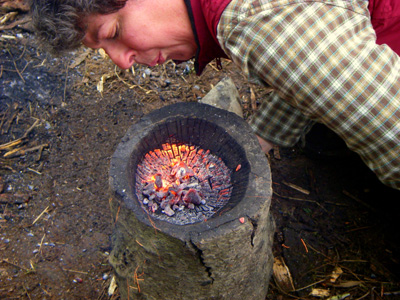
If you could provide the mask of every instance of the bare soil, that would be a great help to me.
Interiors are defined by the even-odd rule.
[[[130,70],[118,70],[101,52],[82,49],[62,58],[50,58],[37,48],[28,26],[12,26],[0,31],[0,275],[0,299],[119,299],[118,289],[108,294],[112,272],[107,260],[111,249],[110,236],[114,227],[109,209],[108,172],[110,158],[127,129],[144,114],[168,104],[184,101],[197,101],[226,76],[233,78],[241,97],[246,119],[251,115],[268,91],[250,85],[230,61],[223,61],[223,71],[210,64],[200,78],[194,74],[192,62],[176,65],[171,62],[151,69],[138,65]],[[294,291],[290,291],[275,277],[271,281],[268,299],[316,299],[309,293],[318,288],[339,299],[400,299],[400,257],[399,210],[400,192],[383,186],[355,155],[345,151],[338,156],[325,156],[300,145],[287,149],[277,149],[269,156],[274,190],[271,210],[276,222],[275,256],[282,258],[291,274]],[[342,273],[336,280],[330,281],[333,270],[339,266]],[[313,139],[319,141],[322,137],[316,132]],[[319,142],[326,145],[333,140]],[[139,281],[132,288],[139,288]]]

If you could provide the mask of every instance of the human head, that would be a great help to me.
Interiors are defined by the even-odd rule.
[[[110,14],[124,7],[128,0],[30,0],[31,7],[32,23],[38,39],[43,47],[51,53],[56,55],[73,50],[79,47],[85,35],[85,25],[83,22],[84,18],[92,14]]]

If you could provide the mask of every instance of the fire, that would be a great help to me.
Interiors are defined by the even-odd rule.
[[[177,144],[164,143],[161,148],[150,151],[145,155],[143,160],[137,168],[136,193],[139,199],[149,212],[153,213],[160,212],[170,217],[175,215],[187,209],[194,212],[203,214],[205,219],[210,217],[210,213],[204,213],[204,209],[213,213],[229,201],[232,189],[230,181],[231,170],[228,169],[222,160],[211,153],[193,145]]]

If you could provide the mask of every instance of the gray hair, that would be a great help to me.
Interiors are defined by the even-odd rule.
[[[128,0],[30,0],[30,9],[34,31],[41,46],[46,50],[54,55],[58,55],[75,49],[81,46],[82,41],[85,35],[86,26],[84,23],[84,18],[92,14],[109,14],[115,12],[124,7]]]

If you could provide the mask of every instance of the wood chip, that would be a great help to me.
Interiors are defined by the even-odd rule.
[[[331,283],[335,283],[341,274],[343,274],[343,270],[339,267],[335,267],[335,268],[332,272],[330,276],[329,282]]]
[[[295,289],[292,277],[289,269],[285,263],[284,258],[280,256],[274,258],[273,272],[273,276],[275,281],[277,285],[281,290],[285,292],[289,292],[295,290]]]
[[[311,296],[315,297],[324,298],[329,296],[330,294],[330,293],[329,289],[315,288],[313,288],[310,294]]]

